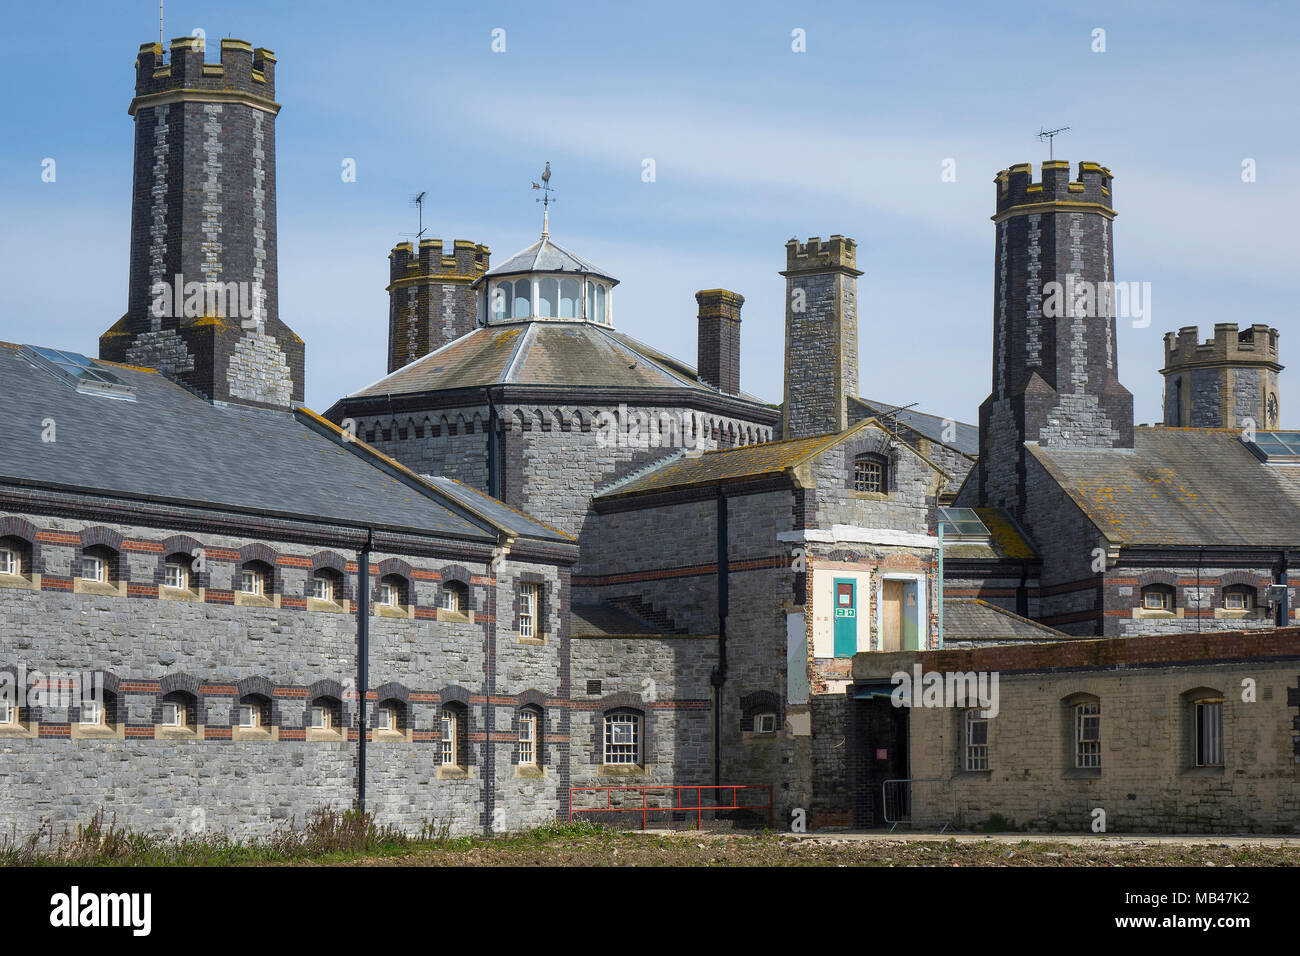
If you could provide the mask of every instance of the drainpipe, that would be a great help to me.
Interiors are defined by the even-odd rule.
[[[1278,578],[1278,582],[1282,588],[1278,603],[1276,623],[1277,627],[1285,627],[1290,625],[1290,618],[1287,588],[1288,584],[1288,551],[1284,548],[1281,554],[1281,563]]]
[[[1197,630],[1199,634],[1202,629],[1202,624],[1203,610],[1202,606],[1203,598],[1201,586],[1201,576],[1203,556],[1203,551],[1198,549],[1197,578],[1197,621],[1198,625]]]
[[[366,756],[366,695],[368,684],[370,566],[370,557],[373,545],[373,529],[367,529],[367,540],[357,555],[358,567],[357,622],[357,681],[359,701],[358,709],[359,719],[357,804],[358,811],[365,812]]]
[[[944,522],[938,522],[938,599],[937,603],[938,609],[938,649],[943,649],[944,643]]]
[[[727,671],[726,623],[729,610],[728,581],[729,572],[728,549],[728,511],[726,494],[719,487],[717,509],[717,562],[718,662],[710,676],[715,695],[714,718],[714,786],[721,787],[721,740],[723,693]],[[720,797],[720,791],[715,790],[715,798]]]
[[[488,437],[487,457],[488,493],[492,498],[501,499],[499,455],[499,417],[496,405],[493,400],[491,389],[485,389],[485,393],[489,406]]]

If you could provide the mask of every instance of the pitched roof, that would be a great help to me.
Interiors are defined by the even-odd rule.
[[[610,273],[553,242],[548,236],[544,236],[536,242],[488,271],[485,276],[492,277],[540,272],[588,274],[614,280]]]
[[[587,322],[537,320],[481,327],[352,394],[349,398],[417,393],[504,384],[576,387],[684,389],[715,396],[723,393],[698,380],[695,369],[602,325]],[[761,405],[756,397],[741,393],[739,400]]]
[[[635,474],[597,492],[596,498],[613,498],[666,490],[722,484],[731,481],[779,476],[864,428],[872,425],[888,432],[876,419],[864,419],[843,432],[707,451],[697,455],[678,453],[664,459],[659,466]],[[914,453],[939,471],[943,470],[912,449]]]
[[[979,452],[979,432],[977,426],[951,420],[886,403],[850,396],[851,400],[862,406],[875,416],[885,419],[895,419],[902,425],[933,441],[943,444],[969,456],[977,456]],[[950,423],[954,427],[954,438],[944,439],[944,433]]]
[[[1003,509],[982,507],[973,509],[990,534],[987,541],[945,539],[944,557],[953,559],[1034,560],[1038,559],[1038,552],[1025,533]]]
[[[1064,633],[980,599],[944,599],[943,637],[945,645],[964,643],[986,644],[1068,640],[1073,639]]]
[[[1235,430],[1141,427],[1134,432],[1134,449],[1046,447],[1028,444],[1031,454],[1110,540],[1125,545],[1294,547],[1300,536],[1300,477],[1295,466],[1264,464],[1248,450]]]
[[[308,520],[409,531],[419,534],[496,541],[500,524],[486,512],[428,484],[363,443],[345,440],[336,427],[307,410],[285,411],[210,403],[165,377],[149,370],[91,360],[92,367],[106,370],[135,392],[134,402],[79,392],[54,375],[26,360],[18,346],[6,345],[0,348],[0,394],[6,395],[6,414],[0,422],[0,484],[59,488],[247,513],[276,514]],[[42,441],[42,420],[54,419],[55,441]],[[568,540],[546,529],[558,542]]]

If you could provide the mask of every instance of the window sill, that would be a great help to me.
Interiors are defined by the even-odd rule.
[[[234,602],[236,606],[271,608],[280,608],[280,598],[278,594],[270,598],[263,595],[254,595],[236,591],[234,595]]]
[[[1065,779],[1087,780],[1088,779],[1100,779],[1101,775],[1101,768],[1070,768],[1065,771],[1063,775]]]
[[[125,739],[125,724],[120,722],[115,725],[93,724],[85,725],[78,723],[72,723],[70,727],[70,739]]]
[[[342,602],[326,601],[313,598],[307,598],[307,610],[315,612],[326,613],[347,613],[349,609],[348,602]]]
[[[456,623],[474,623],[474,611],[463,612],[451,611],[445,608],[437,608],[437,619],[439,622]]]
[[[517,634],[516,643],[525,645],[538,646],[544,646],[547,642],[546,635],[541,636],[527,637]]]
[[[371,734],[371,741],[383,743],[407,743],[412,741],[412,736],[410,732],[386,730],[373,730]]]
[[[307,728],[305,732],[305,741],[341,742],[345,739],[343,734],[338,729]]]
[[[383,605],[376,605],[376,616],[400,619],[412,619],[414,616],[414,610],[412,606],[403,606],[395,607]]]
[[[39,723],[29,721],[0,725],[0,739],[35,739],[39,737]]]
[[[763,743],[769,743],[779,741],[781,734],[777,731],[769,732],[747,731],[742,731],[742,743],[748,744]]]
[[[156,740],[171,740],[182,741],[203,739],[203,724],[196,727],[178,727],[159,725],[155,725],[154,736]]]
[[[0,588],[36,591],[41,591],[41,575],[35,573],[29,577],[22,575],[16,575],[0,574]]]
[[[1214,619],[1245,620],[1268,620],[1269,616],[1266,611],[1261,611],[1260,609],[1240,610],[1221,608],[1215,608],[1214,615]]]
[[[1134,608],[1133,613],[1133,619],[1174,619],[1183,617],[1183,610],[1179,609],[1175,612],[1141,608]]]
[[[546,775],[545,769],[536,765],[520,765],[516,764],[514,768],[514,774],[516,778],[539,779],[544,779]]]
[[[175,601],[191,603],[205,603],[205,589],[200,587],[197,591],[160,586],[159,591],[159,599],[166,601]]]
[[[73,586],[74,593],[104,596],[126,597],[126,587],[125,582],[117,584],[88,581],[80,578],[75,578]]]
[[[649,772],[649,767],[637,764],[602,764],[597,771],[597,776],[620,777],[643,777]]]
[[[455,765],[439,765],[437,769],[437,779],[443,780],[464,779],[469,779],[469,772],[467,768]]]
[[[890,494],[881,492],[861,491],[854,490],[852,493],[855,498],[865,500],[882,501],[886,501],[890,500]]]
[[[263,727],[251,728],[232,726],[231,731],[232,740],[255,742],[270,742],[278,740],[278,727]]]
[[[1199,777],[1208,777],[1212,778],[1225,776],[1226,771],[1224,765],[1214,765],[1216,766],[1189,767],[1182,770],[1180,774],[1181,776],[1194,778]]]
[[[963,779],[967,779],[978,780],[978,779],[989,780],[993,778],[993,772],[991,769],[983,770],[973,770],[957,769],[956,776]]]

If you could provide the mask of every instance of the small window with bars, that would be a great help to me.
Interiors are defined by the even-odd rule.
[[[537,766],[537,716],[535,712],[528,710],[520,712],[517,748],[517,763],[522,766]]]
[[[853,487],[856,492],[867,492],[882,493],[887,490],[887,466],[883,458],[877,455],[868,454],[856,456],[854,463]]]
[[[1075,705],[1075,767],[1081,769],[1092,769],[1101,767],[1100,718],[1100,705],[1097,701]]]
[[[1193,708],[1194,730],[1194,767],[1215,767],[1223,765],[1223,699],[1202,699],[1194,702]]]
[[[630,712],[615,712],[606,716],[604,731],[604,763],[614,765],[633,765],[640,764],[641,716]]]
[[[540,603],[540,585],[533,583],[527,583],[522,585],[520,593],[519,620],[519,635],[523,638],[535,638],[538,634],[538,618]]]
[[[983,710],[967,710],[965,724],[965,747],[964,768],[968,771],[985,771],[989,769],[989,722]]]

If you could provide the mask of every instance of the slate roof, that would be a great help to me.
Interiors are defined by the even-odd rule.
[[[555,243],[546,235],[536,242],[488,271],[485,276],[492,277],[540,272],[586,274],[593,275],[617,282],[610,273]]]
[[[80,393],[52,374],[29,363],[16,345],[0,344],[0,393],[5,396],[6,414],[0,417],[0,484],[58,488],[249,513],[275,514],[308,520],[409,531],[419,534],[497,541],[499,530],[480,502],[467,507],[459,497],[423,484],[417,476],[361,443],[344,441],[335,427],[304,409],[297,412],[211,404],[161,375],[148,370],[94,361],[136,392],[133,402]],[[520,516],[511,520],[521,533],[568,542],[568,538]],[[56,441],[42,442],[42,420],[54,419]]]
[[[947,420],[943,418],[911,409],[898,410],[896,405],[850,396],[851,400],[863,407],[873,415],[892,418],[928,439],[943,444],[967,455],[974,456],[979,455],[979,435],[977,426],[955,421],[955,436],[951,441],[945,440],[943,434]]]
[[[668,490],[712,485],[738,480],[745,480],[779,476],[871,424],[884,429],[875,419],[864,419],[843,432],[708,451],[698,454],[675,454],[665,459],[660,466],[644,470],[598,491],[596,498],[610,498]]]
[[[1034,457],[1105,535],[1119,544],[1161,546],[1294,547],[1300,539],[1300,477],[1295,466],[1263,464],[1248,450],[1235,430],[1138,427],[1133,449],[1094,449],[1027,446]]]
[[[471,332],[349,396],[353,398],[382,395],[398,395],[500,384],[551,386],[691,390],[715,396],[723,393],[698,380],[695,369],[631,338],[599,324],[568,320],[539,320],[490,325]],[[741,392],[737,399],[761,405],[758,398]]]
[[[1064,633],[979,599],[944,599],[944,645],[960,643],[999,643],[1068,640],[1073,639]]]
[[[573,537],[523,513],[496,499],[453,478],[442,476],[426,476],[425,480],[477,513],[484,515],[517,536],[573,541]]]

